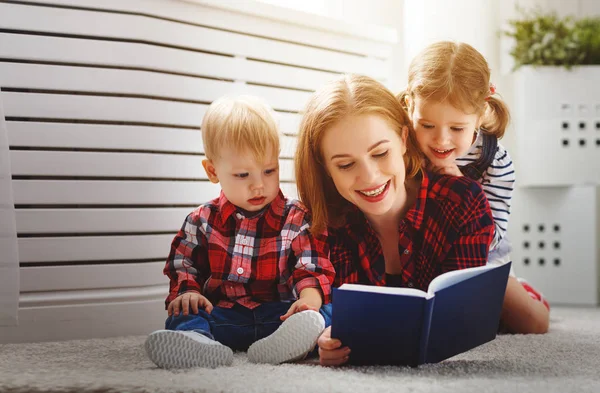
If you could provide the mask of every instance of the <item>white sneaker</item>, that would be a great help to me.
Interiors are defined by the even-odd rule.
[[[168,369],[177,368],[206,367],[214,368],[220,366],[228,366],[232,364],[233,360],[233,353],[230,348],[197,332],[188,331],[159,330],[150,334],[145,342],[145,349],[149,357],[157,366]]]
[[[310,310],[297,313],[292,315],[273,333],[269,336],[257,341],[248,348],[248,361],[255,363],[259,363],[278,364],[295,360],[303,359],[315,346],[317,340],[325,328],[325,322],[323,317],[317,312]]]

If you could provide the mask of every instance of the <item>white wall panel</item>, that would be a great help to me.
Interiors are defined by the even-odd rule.
[[[298,129],[306,102],[312,91],[341,72],[361,72],[387,81],[395,31],[324,19],[316,20],[299,15],[290,21],[290,15],[262,7],[232,8],[232,4],[208,2],[196,3],[172,0],[44,0],[37,2],[0,2],[0,99],[5,110],[5,160],[10,160],[11,170],[5,180],[12,186],[14,198],[14,249],[19,252],[21,290],[15,289],[20,280],[11,279],[14,315],[21,319],[18,328],[0,327],[0,342],[48,340],[146,333],[161,327],[165,317],[164,302],[169,281],[161,273],[172,240],[187,214],[200,204],[218,196],[221,188],[207,180],[201,162],[204,157],[200,128],[203,116],[211,102],[224,95],[250,94],[260,96],[273,107],[282,133],[280,163],[281,188],[289,197],[296,197],[293,165]],[[46,329],[35,328],[42,322]]]

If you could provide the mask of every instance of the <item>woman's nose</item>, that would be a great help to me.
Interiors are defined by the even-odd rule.
[[[369,183],[373,180],[376,179],[379,173],[379,169],[376,163],[367,161],[360,167],[359,175],[361,182],[365,183]]]

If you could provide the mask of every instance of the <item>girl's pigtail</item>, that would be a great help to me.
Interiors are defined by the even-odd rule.
[[[488,109],[485,114],[482,127],[488,135],[494,135],[498,140],[502,138],[510,120],[510,114],[507,105],[500,99],[490,95],[486,100],[488,105]]]

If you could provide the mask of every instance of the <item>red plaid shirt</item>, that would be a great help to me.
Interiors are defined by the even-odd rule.
[[[331,288],[335,273],[328,257],[328,248],[325,235],[314,236],[308,231],[309,223],[306,210],[298,201],[286,199],[281,192],[262,213],[248,219],[221,193],[220,197],[200,206],[187,216],[183,225],[171,244],[171,250],[163,273],[170,278],[170,292],[166,300],[166,306],[179,295],[189,291],[200,292],[217,306],[230,308],[236,303],[252,309],[265,302],[295,300],[304,288],[318,288],[321,292],[325,303],[330,302]]]
[[[487,261],[488,249],[494,235],[494,223],[486,197],[479,184],[464,177],[440,176],[424,173],[416,202],[399,224],[399,250],[401,262],[404,267],[402,278],[403,286],[412,287],[426,291],[433,278],[448,271],[484,265]],[[344,283],[355,283],[382,286],[386,284],[385,269],[385,261],[380,243],[374,231],[362,213],[357,208],[349,215],[346,226],[329,230],[330,258],[336,271],[335,288]]]

